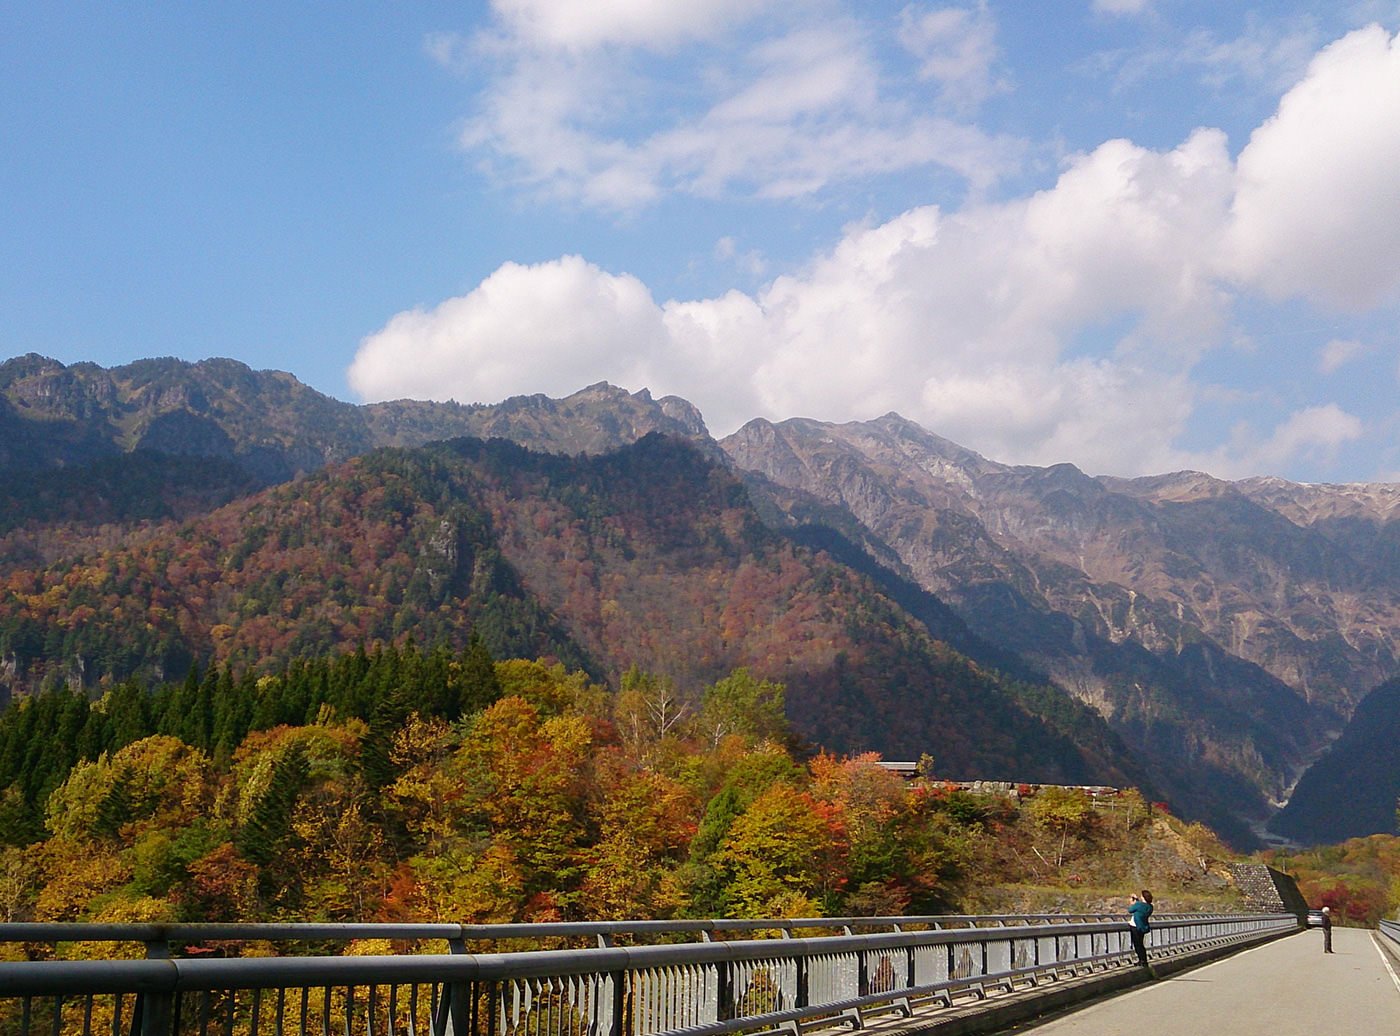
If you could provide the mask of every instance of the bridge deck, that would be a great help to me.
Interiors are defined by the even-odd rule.
[[[1003,1031],[1034,1032],[1036,1036],[1090,1036],[1150,1032],[1157,1036],[1199,1036],[1204,1033],[1232,1036],[1329,1036],[1336,1034],[1400,1033],[1400,966],[1377,946],[1370,932],[1356,929],[1334,929],[1334,955],[1323,955],[1321,931],[1312,931],[1281,939],[1196,969],[1181,972],[1051,1020]]]

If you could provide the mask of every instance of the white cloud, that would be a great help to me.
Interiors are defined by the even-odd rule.
[[[1093,0],[1093,10],[1097,13],[1115,15],[1135,15],[1150,10],[1149,0]]]
[[[1282,98],[1276,115],[1255,131],[1239,157],[1232,241],[1238,277],[1277,298],[1298,296],[1340,308],[1359,309],[1393,298],[1400,292],[1400,43],[1376,25],[1352,33],[1324,49],[1313,61],[1305,78]]]
[[[995,456],[1038,463],[1072,458],[1098,471],[1140,471],[1168,462],[1168,445],[1190,413],[1191,389],[1183,375],[1196,350],[1166,349],[1166,329],[1198,328],[1203,336],[1218,324],[1220,300],[1190,246],[1221,225],[1228,203],[1229,163],[1220,135],[1203,131],[1169,154],[1157,154],[1117,140],[1073,162],[1053,189],[1022,201],[970,207],[952,215],[921,207],[879,226],[853,228],[833,250],[798,273],[778,277],[762,293],[656,305],[638,281],[607,274],[574,258],[530,268],[507,265],[467,296],[432,311],[402,314],[364,342],[350,379],[364,397],[429,393],[479,400],[525,391],[565,391],[598,379],[686,396],[700,406],[712,428],[726,432],[750,417],[807,415],[836,420],[868,418],[893,409]],[[1083,326],[1128,314],[1134,331],[1116,359],[1086,360],[1065,354]]]
[[[953,104],[992,90],[985,65],[992,27],[985,11],[966,12],[966,23],[923,37],[937,71],[938,85],[925,88],[886,69],[876,56],[882,30],[832,7],[825,18],[797,18],[792,6],[781,7],[791,26],[764,23],[765,31],[744,47],[690,50],[658,65],[634,60],[628,51],[538,47],[521,26],[539,26],[522,12],[508,20],[516,35],[478,38],[473,61],[462,60],[460,43],[434,38],[428,51],[446,65],[475,76],[489,71],[460,144],[499,177],[595,208],[624,211],[653,203],[665,194],[794,198],[811,195],[834,184],[923,167],[949,168],[979,191],[1019,165],[1025,144],[934,113],[939,90]],[[575,6],[522,1],[523,12],[545,9],[558,17]],[[598,13],[621,17],[624,9],[639,18],[653,6],[621,4]],[[737,5],[699,5],[712,12]],[[689,5],[661,4],[665,10],[685,10]]]
[[[1185,66],[1197,66],[1203,70],[1205,81],[1221,91],[1236,93],[1242,83],[1273,92],[1283,92],[1295,84],[1305,72],[1319,42],[1316,27],[1309,18],[1296,24],[1280,25],[1268,21],[1252,22],[1241,36],[1222,41],[1207,30],[1195,30],[1178,50],[1177,64]]]
[[[1317,370],[1321,373],[1326,374],[1334,373],[1364,351],[1362,344],[1354,340],[1332,339],[1325,344],[1319,354]]]
[[[1316,51],[1321,37],[1314,18],[1306,15],[1284,20],[1248,17],[1240,35],[1223,38],[1215,28],[1203,25],[1180,31],[1161,19],[1153,20],[1153,29],[1140,44],[1097,53],[1091,67],[1110,72],[1116,91],[1125,94],[1146,88],[1160,93],[1172,75],[1183,72],[1194,76],[1235,109],[1257,102],[1264,105],[1299,81]],[[1140,11],[1100,11],[1107,14],[1152,14],[1151,7],[1144,5]]]
[[[659,303],[636,277],[608,273],[574,256],[530,267],[506,264],[467,296],[399,315],[363,342],[349,378],[364,399],[409,395],[489,401],[525,391],[562,395],[599,379],[692,399],[719,435],[753,416],[864,420],[892,409],[998,460],[1045,464],[1068,460],[1094,472],[1131,475],[1196,466],[1227,477],[1283,470],[1296,458],[1325,458],[1363,434],[1362,421],[1336,402],[1303,407],[1266,434],[1242,423],[1229,443],[1192,452],[1177,446],[1199,408],[1219,408],[1229,387],[1199,383],[1202,358],[1241,339],[1231,312],[1252,289],[1358,305],[1383,297],[1400,281],[1400,76],[1393,40],[1370,28],[1327,47],[1233,163],[1222,131],[1203,128],[1165,152],[1114,139],[1068,161],[1054,186],[1026,197],[949,209],[922,205],[882,223],[851,226],[832,248],[754,292]],[[568,181],[588,197],[638,198],[670,181],[696,192],[718,192],[743,181],[766,193],[798,192],[956,138],[958,127],[923,119],[881,125],[879,93],[862,73],[872,67],[863,45],[826,28],[758,43],[747,56],[758,72],[726,87],[706,115],[631,146],[570,128],[569,90],[545,77],[524,91],[517,110],[548,168],[538,176]],[[1326,373],[1350,361],[1360,346],[1337,338],[1315,360]],[[714,254],[725,262],[741,258],[733,238],[721,238]],[[1258,344],[1262,363],[1286,347],[1284,335]],[[527,100],[554,113],[531,126]],[[862,153],[882,138],[899,157]],[[986,140],[964,142],[969,170]]]
[[[984,2],[973,8],[944,8],[922,12],[907,7],[903,14],[899,40],[920,62],[918,73],[922,78],[938,80],[943,89],[944,95],[959,105],[976,105],[995,93],[1005,92],[1009,87],[993,75],[993,65],[998,55],[995,39],[996,26]]]
[[[1269,439],[1247,453],[1241,474],[1275,473],[1285,470],[1301,456],[1329,456],[1345,443],[1360,438],[1363,432],[1362,422],[1334,403],[1306,408],[1293,414],[1276,428]],[[1236,461],[1234,467],[1240,467],[1242,462]]]
[[[400,313],[362,343],[347,376],[351,387],[364,397],[381,399],[403,397],[491,401],[522,392],[564,395],[604,378],[623,384],[647,384],[653,381],[653,363],[667,345],[662,316],[646,289],[635,277],[611,275],[575,256],[533,266],[506,263],[466,296],[447,300],[430,311],[417,309]]]
[[[775,0],[687,0],[681,4],[671,0],[491,0],[493,8],[517,38],[539,47],[579,50],[610,44],[655,47],[665,47],[687,38],[703,37],[755,17]]]

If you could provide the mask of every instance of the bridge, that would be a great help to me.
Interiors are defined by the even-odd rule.
[[[1370,930],[1338,928],[1333,931],[1334,955],[1323,957],[1320,931],[1269,943],[1206,966],[1177,973],[1142,986],[1034,1027],[1035,1036],[1095,1036],[1148,1031],[1155,1036],[1198,1036],[1212,1033],[1233,1036],[1312,1036],[1400,1033],[1400,984],[1395,977],[1400,965],[1400,945],[1389,941],[1389,952]]]
[[[1291,1032],[1278,1022],[1257,1030],[1235,1024],[1269,1010],[1314,1032],[1400,1032],[1400,988],[1370,933],[1338,928],[1336,955],[1323,958],[1319,933],[1303,934],[1294,914],[1229,914],[1156,917],[1149,943],[1154,975],[1135,966],[1126,924],[1120,915],[865,918],[518,925],[0,925],[0,942],[39,948],[55,942],[111,943],[100,959],[0,962],[0,1033],[4,1036],[625,1036],[810,1036],[866,1029],[883,1034],[1000,1032],[1049,1017],[1045,1031],[1119,1032],[1124,1009],[1141,1024],[1144,1011],[1186,1028],[1151,1027],[1153,1032]],[[433,952],[326,955],[324,943],[401,939]],[[254,942],[243,956],[214,957],[203,949]],[[1056,1022],[1055,1013],[1093,1001],[1095,1006]],[[1400,954],[1400,927],[1390,926],[1386,942]],[[1306,1021],[1310,1006],[1322,1012],[1325,1023]],[[276,944],[295,955],[265,956]],[[1364,1010],[1369,1022],[1340,1021]],[[516,950],[522,943],[553,948]]]

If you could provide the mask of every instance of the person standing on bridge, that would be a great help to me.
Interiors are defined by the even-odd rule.
[[[1330,907],[1324,906],[1321,912],[1321,919],[1320,926],[1323,932],[1324,944],[1324,953],[1333,953],[1332,944],[1332,921],[1330,911]]]
[[[1134,895],[1128,910],[1131,921],[1130,937],[1140,967],[1149,968],[1145,942],[1147,934],[1150,930],[1149,919],[1153,911],[1153,897],[1150,891],[1142,889],[1140,896]]]

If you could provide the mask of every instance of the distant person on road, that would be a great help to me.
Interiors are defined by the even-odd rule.
[[[1333,953],[1332,944],[1332,923],[1330,911],[1330,907],[1324,906],[1321,913],[1321,922],[1320,926],[1323,932],[1324,944],[1324,953]]]
[[[1128,911],[1131,921],[1130,935],[1139,966],[1145,968],[1149,967],[1145,943],[1146,936],[1150,929],[1149,919],[1153,911],[1153,897],[1150,891],[1142,890],[1140,894],[1133,896]]]

